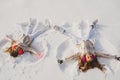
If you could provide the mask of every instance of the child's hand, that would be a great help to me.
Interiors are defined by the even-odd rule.
[[[8,34],[7,36],[6,34],[5,39],[10,41],[11,40]]]
[[[115,56],[115,59],[119,61],[120,61],[120,57]]]
[[[62,62],[64,61],[59,59],[56,61],[60,64],[64,63]]]
[[[10,36],[8,35],[5,36],[6,39],[10,39]]]
[[[6,35],[7,39],[9,36],[10,35]]]
[[[44,56],[43,55],[42,53],[38,53],[37,55],[36,53],[36,57],[39,59],[40,59]]]
[[[5,37],[8,41],[12,42],[12,44],[16,42],[14,39],[12,39],[10,35],[6,35],[6,37]]]

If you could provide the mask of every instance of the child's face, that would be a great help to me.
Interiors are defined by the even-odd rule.
[[[15,51],[18,47],[18,46],[14,44],[13,46],[12,44],[12,49]]]
[[[93,60],[92,55],[93,54],[87,53],[85,57],[86,57],[86,61],[89,62]]]

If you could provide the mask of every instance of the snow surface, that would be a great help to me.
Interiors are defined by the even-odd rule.
[[[19,27],[18,23],[24,22],[28,21],[30,17],[35,18],[42,23],[46,23],[44,21],[46,18],[51,19],[52,23],[53,26],[54,24],[67,26],[67,29],[71,27],[68,26],[72,26],[73,33],[77,35],[76,28],[76,23],[81,22],[81,20],[88,20],[91,22],[96,19],[99,19],[98,23],[103,27],[104,25],[104,29],[102,29],[103,38],[106,38],[104,39],[99,39],[103,42],[98,44],[99,45],[104,46],[105,50],[107,50],[112,53],[120,55],[117,51],[120,50],[120,43],[119,45],[120,38],[119,34],[120,30],[120,9],[119,11],[120,4],[119,6],[120,1],[118,0],[89,0],[91,1],[85,0],[33,0],[10,0],[12,1],[5,0],[1,0],[0,3],[0,40],[2,40],[6,34],[9,34],[15,31],[16,31],[16,27],[19,31],[18,25]],[[62,58],[64,54],[64,56],[68,56],[68,53],[73,51],[70,50],[74,47],[72,42],[70,38],[63,35],[62,34],[51,29],[51,30],[47,31],[45,35],[41,37],[37,38],[37,40],[31,45],[38,47],[36,45],[38,41],[40,45],[44,45],[45,49],[46,49],[45,56],[42,60],[38,61],[37,60],[33,60],[31,55],[28,53],[16,59],[11,58],[0,50],[0,80],[72,80],[73,78],[76,80],[119,80],[120,78],[119,74],[120,74],[119,62],[118,62],[114,60],[111,61],[105,60],[106,62],[102,59],[99,61],[106,63],[108,70],[104,73],[96,69],[89,70],[87,73],[81,73],[76,75],[75,69],[75,66],[69,66],[64,68],[64,66],[68,66],[66,65],[60,65],[56,62],[57,58]],[[5,41],[0,41],[0,48],[4,45]],[[69,45],[72,45],[71,48],[68,48]],[[107,43],[108,45],[104,45]]]

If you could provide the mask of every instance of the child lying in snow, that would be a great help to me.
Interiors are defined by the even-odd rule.
[[[30,52],[32,54],[36,55],[37,58],[42,58],[43,54],[39,52],[36,52],[36,50],[30,46],[33,40],[37,37],[45,32],[49,29],[49,26],[43,26],[46,27],[42,30],[38,30],[38,31],[33,33],[32,31],[34,27],[36,24],[36,20],[32,20],[31,18],[30,23],[29,27],[28,25],[29,29],[27,33],[29,34],[24,34],[18,39],[20,40],[16,40],[12,39],[8,34],[6,37],[7,40],[11,42],[11,46],[5,51],[7,52],[11,55],[9,56],[16,57],[17,57],[25,53],[26,52]]]
[[[85,27],[87,26],[82,26],[87,28],[88,27],[87,31],[84,33],[88,33],[87,32],[89,33],[85,35],[80,38],[79,43],[77,43],[77,45],[79,52],[76,54],[66,58],[62,60],[60,59],[56,60],[59,62],[57,63],[63,64],[61,63],[74,60],[78,61],[78,65],[77,65],[79,70],[85,72],[90,69],[97,67],[98,68],[102,71],[103,71],[105,70],[104,65],[100,64],[97,58],[100,57],[106,58],[109,59],[115,59],[120,61],[120,57],[115,56],[117,55],[113,55],[105,54],[100,52],[96,52],[94,47],[93,40],[89,39],[90,35],[90,31],[96,27],[97,20],[95,21],[94,21],[92,25]],[[64,28],[58,26],[54,26],[54,29],[61,32],[62,33],[74,39],[77,39],[72,37],[74,37],[71,33],[67,32]]]
[[[80,52],[76,54],[66,58],[63,60],[58,59],[58,63],[62,64],[64,62],[68,61],[77,60],[78,62],[78,69],[81,71],[85,72],[90,69],[97,67],[98,68],[102,71],[104,71],[105,70],[104,65],[100,64],[97,58],[97,57],[101,57],[109,59],[115,59],[120,61],[120,57],[118,57],[115,55],[111,55],[98,52],[95,52],[93,43],[89,40],[85,40],[87,41],[82,41],[78,46],[77,44],[79,51]]]

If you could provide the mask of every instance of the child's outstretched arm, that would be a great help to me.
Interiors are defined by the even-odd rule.
[[[108,54],[99,52],[96,52],[96,56],[99,57],[111,59],[115,58],[115,56],[113,55]]]
[[[28,52],[29,52],[34,55],[39,59],[44,55],[41,53],[36,53],[38,52],[34,49],[30,47],[27,47],[25,51]]]
[[[30,47],[28,47],[24,48],[25,53],[26,52],[30,52],[32,54],[37,54],[36,50]]]
[[[106,54],[104,53],[96,52],[96,56],[99,57],[110,59],[115,59],[120,61],[120,57],[119,57],[115,55]]]
[[[57,62],[61,64],[65,61],[78,60],[79,56],[79,53],[75,54],[62,60],[58,59]]]
[[[79,53],[77,54],[75,54],[69,57],[65,58],[65,61],[76,60],[78,59]]]
[[[12,43],[12,44],[16,42],[14,39],[13,39],[8,35],[6,35],[6,39]]]

